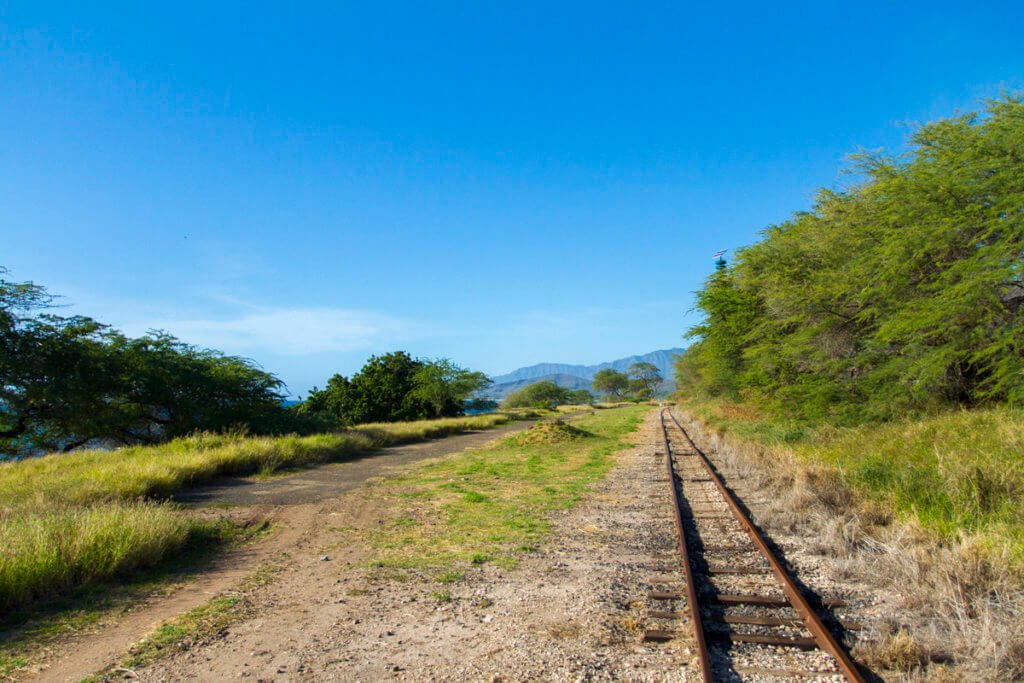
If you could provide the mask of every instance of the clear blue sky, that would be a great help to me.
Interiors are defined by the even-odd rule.
[[[981,98],[1022,87],[1024,3],[1016,2],[586,3],[160,3],[2,3],[0,22],[0,265],[65,297],[70,311],[89,314],[135,335],[161,327],[191,342],[254,358],[302,394],[335,372],[352,373],[370,354],[401,348],[417,356],[444,357],[495,374],[540,361],[591,363],[682,344],[693,292],[711,269],[712,252],[749,243],[763,227],[809,207],[815,188],[839,183],[845,155],[860,148],[900,149],[911,124],[975,108]]]

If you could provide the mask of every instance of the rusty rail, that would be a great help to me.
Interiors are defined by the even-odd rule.
[[[682,505],[679,493],[663,410],[661,414],[661,423],[667,473],[671,492],[681,560],[684,571],[687,596],[687,603],[695,638],[702,675],[702,680],[706,683],[712,683],[710,662],[698,599],[695,580],[687,546]]]
[[[740,524],[769,563],[773,573],[783,587],[790,606],[799,614],[818,647],[835,658],[847,680],[859,683],[866,680],[840,642],[833,636],[765,540],[757,528],[746,514],[735,497],[726,486],[706,456],[696,445],[670,409],[669,416],[681,432],[696,456],[734,514]],[[698,648],[702,650],[701,664],[705,680],[709,680],[710,669],[699,619],[699,609],[696,605],[696,593],[682,529],[681,507],[678,500],[665,421],[665,410],[662,410],[661,417],[664,441],[672,486],[685,570],[688,596],[691,603],[691,611],[698,616],[694,621],[698,636]]]

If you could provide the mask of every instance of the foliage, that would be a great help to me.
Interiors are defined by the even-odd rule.
[[[652,398],[663,379],[657,367],[650,362],[636,362],[631,365],[628,372],[630,392],[636,400],[644,400]]]
[[[201,429],[213,430],[242,425],[254,431],[272,431],[284,420],[280,380],[243,359],[193,347],[159,331],[133,340],[85,316],[63,317],[46,312],[54,298],[34,283],[11,283],[0,278],[0,454],[16,455],[49,450],[70,450],[89,443],[106,442],[118,444],[153,443]]]
[[[755,400],[800,417],[856,422],[951,406],[1024,400],[1024,99],[1012,96],[989,102],[984,112],[959,116],[922,126],[911,137],[911,151],[901,159],[869,154],[854,156],[854,168],[863,181],[847,191],[821,190],[813,210],[765,230],[761,241],[738,252],[734,263],[711,276],[698,294],[697,305],[705,320],[689,333],[697,340],[675,365],[680,385],[706,394]]]
[[[473,394],[491,384],[491,380],[483,373],[462,368],[448,359],[443,358],[435,361],[424,362],[414,374],[413,379],[414,387],[411,393],[413,397],[427,403],[433,407],[437,417],[444,415],[456,415],[461,412],[466,401]]]
[[[619,400],[629,388],[629,378],[624,374],[606,367],[595,374],[592,384],[594,390],[600,393],[609,395]]]
[[[429,416],[433,411],[429,403],[412,394],[416,386],[414,378],[425,363],[414,359],[407,352],[397,351],[379,356],[372,356],[358,373],[350,379],[339,374],[332,376],[324,390],[313,389],[303,404],[303,411],[309,413],[326,413],[343,425],[365,422],[387,422],[418,419]]]
[[[577,389],[569,392],[568,397],[568,402],[573,405],[585,405],[594,404],[595,398],[593,394],[585,389]]]
[[[388,422],[457,415],[463,412],[467,399],[475,392],[491,383],[483,373],[464,369],[447,359],[432,361],[413,358],[403,350],[377,356],[372,356],[358,373],[349,378],[338,374],[331,377],[325,390],[313,389],[306,400],[295,408],[296,415],[311,421],[314,425],[335,427],[370,422]]]
[[[505,398],[502,405],[506,408],[532,407],[539,408],[550,408],[562,404],[570,403],[570,391],[550,381],[543,381],[529,385]]]

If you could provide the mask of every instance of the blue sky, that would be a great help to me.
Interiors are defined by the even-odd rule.
[[[848,3],[164,3],[3,3],[0,8],[0,262],[15,280],[32,280],[64,296],[70,311],[86,313],[135,335],[161,327],[190,342],[253,358],[301,393],[336,372],[351,373],[371,354],[401,348],[417,356],[446,357],[493,374],[541,361],[591,363],[682,344],[693,292],[712,268],[711,253],[752,242],[760,229],[810,206],[815,188],[838,184],[845,155],[861,148],[899,150],[913,124],[976,108],[982,98],[1024,85],[1024,4],[1017,2],[889,2]]]

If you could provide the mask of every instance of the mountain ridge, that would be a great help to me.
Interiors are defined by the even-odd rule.
[[[542,381],[550,381],[569,389],[591,389],[593,377],[599,371],[608,368],[625,373],[634,362],[646,362],[654,364],[666,380],[659,389],[663,392],[669,392],[675,389],[672,378],[672,363],[675,355],[686,350],[679,348],[652,351],[646,354],[629,356],[622,358],[592,365],[549,363],[541,363],[521,368],[492,378],[494,383],[482,393],[491,398],[500,399],[531,384]]]
[[[646,354],[630,356],[593,365],[548,363],[541,363],[521,368],[492,378],[495,384],[501,384],[546,376],[563,374],[579,377],[585,380],[592,380],[597,371],[608,368],[625,373],[634,362],[649,362],[655,365],[667,379],[671,372],[673,356],[683,352],[683,347],[653,351]]]

